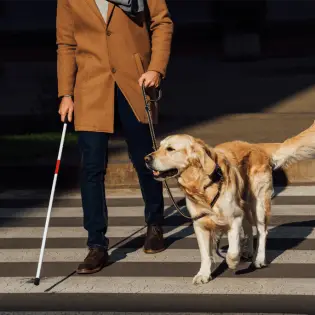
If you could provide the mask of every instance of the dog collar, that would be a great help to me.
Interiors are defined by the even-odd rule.
[[[217,165],[212,173],[213,174],[208,175],[208,176],[210,179],[211,180],[210,183],[205,186],[204,189],[205,190],[209,187],[214,183],[221,182],[223,179],[223,174],[222,170],[219,165]]]
[[[204,189],[205,191],[208,187],[212,186],[213,183],[219,183],[218,189],[217,193],[212,201],[211,200],[210,207],[213,208],[213,207],[217,201],[220,195],[222,187],[222,183],[224,178],[222,170],[219,166],[220,165],[216,165],[215,170],[209,175],[210,181],[211,179],[210,183],[205,186]],[[206,216],[209,213],[203,213],[191,219],[195,221]]]

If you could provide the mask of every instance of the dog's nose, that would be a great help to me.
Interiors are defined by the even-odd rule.
[[[152,155],[146,155],[148,156],[144,156],[146,157],[144,158],[146,163],[148,163],[152,162],[153,158]]]

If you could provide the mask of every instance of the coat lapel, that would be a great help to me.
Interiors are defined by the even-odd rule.
[[[98,16],[102,23],[105,28],[107,27],[102,15],[98,8],[96,3],[95,0],[85,0],[95,14]]]
[[[108,5],[107,20],[106,18],[107,22],[107,27],[109,24],[111,19],[115,6],[113,3],[109,2]]]

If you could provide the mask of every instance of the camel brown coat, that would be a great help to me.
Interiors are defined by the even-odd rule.
[[[141,89],[137,81],[143,73],[149,70],[159,71],[164,79],[170,54],[173,26],[165,0],[147,0],[148,14],[151,17],[146,19],[146,13],[141,13],[135,18],[128,17],[120,8],[109,3],[106,24],[94,0],[58,0],[57,7],[57,21],[56,30],[58,50],[57,55],[58,97],[69,94],[74,96],[74,102],[75,130],[80,131],[93,131],[114,133],[114,87],[116,82],[129,103],[139,122],[147,123],[147,119]],[[153,116],[156,123],[157,108]]]

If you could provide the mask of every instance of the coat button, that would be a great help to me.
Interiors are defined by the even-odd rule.
[[[110,36],[112,34],[111,31],[107,30],[106,32],[107,36]]]
[[[114,68],[111,69],[112,73],[116,73],[116,69]]]

